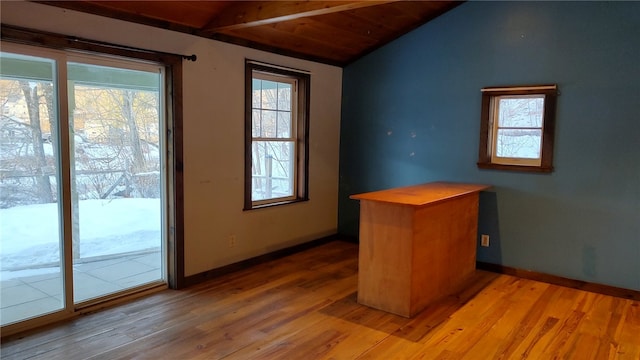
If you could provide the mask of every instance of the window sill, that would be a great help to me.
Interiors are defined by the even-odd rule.
[[[310,199],[307,198],[298,198],[298,199],[282,201],[250,206],[252,207],[247,207],[243,208],[243,211],[248,211],[262,209],[268,208],[285,205],[306,202]]]
[[[510,171],[530,172],[539,173],[550,173],[554,171],[553,167],[533,166],[512,165],[508,165],[491,163],[484,163],[478,162],[477,164],[478,168],[483,169],[503,170]]]

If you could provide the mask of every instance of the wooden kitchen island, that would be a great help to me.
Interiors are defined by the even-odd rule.
[[[406,317],[412,317],[431,303],[457,290],[461,284],[475,269],[479,192],[490,187],[486,185],[436,182],[353,195],[351,199],[360,200],[360,236],[358,290],[358,303]]]

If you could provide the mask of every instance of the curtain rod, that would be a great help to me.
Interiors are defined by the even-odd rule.
[[[96,45],[113,48],[121,50],[135,51],[149,53],[160,53],[175,56],[179,56],[183,59],[194,62],[197,60],[197,56],[195,54],[187,55],[178,54],[159,51],[151,50],[129,46],[123,45],[114,44],[95,40],[90,40],[71,36],[67,36],[68,40],[76,42],[80,42],[93,45]]]
[[[108,48],[116,50],[138,52],[152,55],[157,54],[175,57],[179,57],[185,60],[196,62],[197,58],[196,54],[187,55],[151,50],[116,44],[100,41],[87,39],[66,35],[36,30],[15,26],[7,25],[3,24],[0,28],[0,33],[3,39],[9,41],[18,42],[30,45],[38,45],[57,48],[63,47],[69,47],[79,49],[84,49],[79,45],[94,46]],[[80,44],[77,46],[72,46],[73,43]]]

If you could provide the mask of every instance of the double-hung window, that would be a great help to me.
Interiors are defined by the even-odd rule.
[[[555,115],[555,108],[557,89],[556,85],[546,85],[542,86],[486,88],[482,89],[482,107],[480,145],[478,167],[483,168],[545,172],[550,172],[553,168],[552,164]]]
[[[303,72],[247,61],[246,66],[245,171],[245,210],[268,206],[307,200],[308,146],[308,121],[309,75]]]

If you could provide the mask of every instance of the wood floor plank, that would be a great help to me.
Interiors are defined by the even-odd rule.
[[[522,347],[528,340],[529,344],[536,344],[545,334],[551,330],[557,321],[556,318],[545,316],[545,310],[549,303],[554,302],[559,294],[556,288],[550,286],[546,286],[535,302],[528,306],[523,317],[519,318],[519,321],[511,326],[500,326],[506,333],[500,334],[503,339],[500,345],[496,350],[494,359],[508,359],[518,354],[518,349]],[[520,349],[520,353],[527,353],[531,350],[528,344],[524,350]],[[538,331],[534,332],[537,327]]]
[[[307,310],[314,307],[313,301],[319,301],[324,306],[332,302],[331,299],[325,300],[320,299],[313,293],[318,292],[335,297],[343,296],[342,291],[352,291],[356,284],[356,272],[354,267],[351,271],[345,271],[346,266],[341,261],[327,262],[323,266],[309,258],[299,263],[308,265],[302,270],[282,273],[280,277],[264,283],[256,282],[254,288],[248,288],[236,294],[233,298],[219,299],[217,308],[222,308],[222,311],[204,311],[200,309],[195,310],[201,318],[198,328],[201,332],[198,336],[189,338],[189,342],[196,344],[190,348],[183,346],[183,350],[174,353],[181,358],[192,358],[202,355],[208,358],[221,358],[227,356],[244,347],[247,342],[255,342],[266,336],[260,329],[271,327],[273,323],[285,320],[300,310]],[[149,355],[157,354],[161,355],[171,350],[171,344],[158,343]],[[108,353],[107,356],[128,356],[133,354],[120,351],[116,353]],[[334,280],[328,282],[327,273]],[[145,339],[146,343],[156,339]],[[226,307],[222,303],[232,305]],[[324,293],[321,288],[327,288]]]
[[[621,325],[619,333],[616,333],[614,340],[620,343],[616,353],[617,358],[622,359],[640,359],[640,301],[634,301],[632,302],[627,302],[626,310],[623,316],[623,322]]]
[[[539,359],[640,359],[640,302],[628,299],[608,296],[485,271],[476,271],[458,293],[442,298],[411,319],[406,318],[357,304],[357,280],[358,246],[351,243],[335,241],[290,256],[225,275],[180,291],[168,290],[52,326],[1,339],[0,356],[4,359],[65,359],[207,359],[243,360],[248,359]]]

